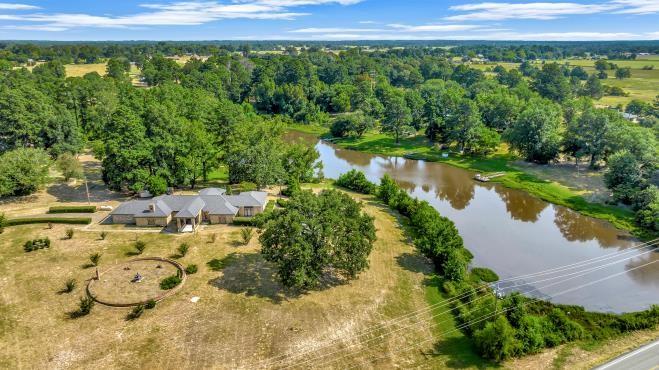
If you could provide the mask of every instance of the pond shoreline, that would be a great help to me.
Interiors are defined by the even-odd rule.
[[[521,190],[544,201],[571,209],[584,215],[609,222],[619,229],[627,231],[642,240],[651,240],[658,235],[649,233],[635,225],[633,212],[626,208],[588,201],[580,192],[572,189],[556,181],[544,180],[513,165],[514,158],[509,154],[496,153],[485,158],[481,157],[453,156],[443,157],[441,152],[428,145],[425,140],[421,140],[417,137],[402,139],[399,144],[394,143],[392,138],[387,138],[382,135],[368,134],[361,138],[347,138],[327,140],[328,129],[317,125],[303,125],[298,124],[287,126],[287,130],[316,136],[320,140],[326,141],[341,148],[373,154],[442,163],[477,173],[505,172],[505,175],[491,180],[492,183],[496,183],[511,189]]]

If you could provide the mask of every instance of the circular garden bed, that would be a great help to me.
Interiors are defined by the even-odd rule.
[[[150,300],[159,301],[174,293],[184,284],[186,276],[182,266],[173,260],[155,257],[144,257],[116,264],[99,274],[99,280],[91,279],[87,286],[87,293],[97,302],[105,305],[117,307],[127,307],[145,303]],[[181,282],[175,287],[168,290],[163,290],[160,285],[161,281],[170,276],[180,276]]]

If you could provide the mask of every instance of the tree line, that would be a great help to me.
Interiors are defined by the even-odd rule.
[[[376,128],[398,140],[420,132],[443,147],[455,146],[464,153],[483,155],[494,151],[503,140],[530,162],[547,163],[563,155],[587,159],[592,167],[605,166],[613,155],[626,149],[635,159],[633,179],[622,188],[616,181],[609,182],[617,195],[624,188],[633,193],[656,193],[656,169],[658,104],[633,102],[627,109],[640,117],[639,125],[625,120],[617,112],[595,107],[592,100],[604,93],[600,75],[589,75],[582,68],[552,63],[537,64],[525,62],[517,69],[494,68],[491,75],[447,58],[443,49],[423,50],[417,49],[366,52],[356,47],[337,54],[316,50],[292,50],[284,55],[218,52],[205,60],[191,58],[184,66],[161,54],[144,53],[135,61],[150,89],[133,87],[128,78],[129,59],[122,57],[108,59],[106,77],[95,73],[68,79],[59,59],[36,66],[32,71],[1,67],[0,110],[0,150],[5,151],[21,147],[43,148],[54,158],[66,152],[76,153],[87,145],[103,162],[103,178],[113,189],[137,191],[146,188],[158,193],[168,186],[194,186],[219,166],[227,166],[231,182],[252,182],[260,186],[298,181],[288,177],[285,158],[290,158],[281,144],[282,127],[288,122],[327,124],[335,136],[362,135]],[[640,218],[651,219],[656,196],[643,195],[645,201],[635,201],[636,196],[615,196],[645,212]],[[616,67],[607,62],[598,64],[599,73]]]

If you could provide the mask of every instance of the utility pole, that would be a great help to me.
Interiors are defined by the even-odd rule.
[[[89,190],[86,176],[84,176],[85,186],[86,190],[86,194],[88,203],[88,205],[91,205],[90,198]]]

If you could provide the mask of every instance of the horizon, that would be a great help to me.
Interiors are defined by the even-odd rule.
[[[659,2],[655,0],[493,1],[474,2],[455,0],[437,3],[420,0],[411,0],[403,3],[392,0],[257,0],[177,1],[155,0],[137,4],[101,1],[81,5],[76,1],[20,0],[13,2],[0,2],[0,39],[16,41],[137,41],[141,40],[158,41],[319,41],[323,42],[388,41],[646,41],[659,39],[658,15]]]

